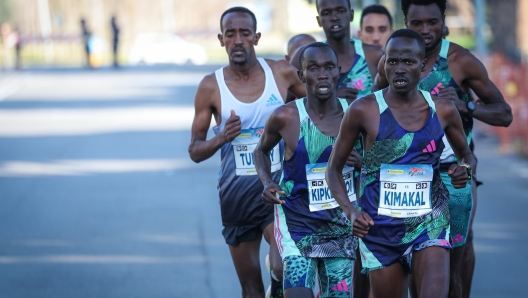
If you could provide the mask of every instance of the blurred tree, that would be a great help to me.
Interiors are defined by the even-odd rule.
[[[502,53],[517,63],[519,62],[521,57],[517,41],[517,31],[518,17],[517,13],[518,5],[518,0],[488,0],[490,17],[488,18],[493,37],[492,49]]]
[[[13,5],[12,0],[0,0],[0,23],[2,23],[12,21],[13,17]]]

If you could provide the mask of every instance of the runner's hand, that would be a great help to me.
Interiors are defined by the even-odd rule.
[[[451,178],[451,182],[454,188],[462,188],[466,187],[466,185],[469,179],[468,180],[469,175],[466,167],[461,166],[457,164],[452,164],[447,173]]]
[[[359,90],[355,88],[342,87],[338,89],[337,88],[336,96],[340,98],[346,98],[349,104],[357,98],[357,95]]]
[[[347,160],[346,165],[348,166],[353,167],[357,170],[361,168],[362,164],[363,158],[356,149],[353,149]]]
[[[445,98],[449,100],[454,104],[458,111],[465,111],[466,109],[466,104],[464,101],[460,100],[457,94],[455,89],[452,86],[448,87],[442,86],[438,86],[439,91],[437,95],[439,97]]]
[[[262,199],[264,203],[268,205],[280,204],[284,204],[287,203],[283,200],[278,199],[276,195],[279,194],[285,194],[285,193],[276,183],[272,182],[268,183],[267,183],[263,191],[262,195]]]
[[[222,138],[225,144],[226,143],[232,142],[241,132],[241,121],[239,115],[238,117],[232,109],[231,111],[231,115],[226,121],[223,131],[221,132]]]
[[[369,227],[374,225],[374,223],[370,216],[366,213],[355,209],[356,210],[349,212],[351,213],[346,215],[349,219],[351,223],[353,230],[353,234],[360,238],[363,238],[367,233],[368,235]]]

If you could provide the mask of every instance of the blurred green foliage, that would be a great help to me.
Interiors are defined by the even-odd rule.
[[[14,8],[12,1],[13,0],[0,0],[0,24],[4,22],[8,22],[13,20]]]

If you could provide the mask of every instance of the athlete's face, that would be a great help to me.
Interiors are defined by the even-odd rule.
[[[312,47],[305,50],[304,54],[304,58],[301,65],[302,71],[298,71],[299,77],[306,85],[307,95],[311,94],[320,101],[325,101],[331,98],[336,91],[337,82],[339,77],[340,69],[337,63],[337,58],[334,52],[329,47],[322,47],[318,48]]]
[[[254,30],[255,25],[250,15],[242,12],[233,12],[225,15],[222,22],[222,26],[223,30],[222,34],[218,34],[218,39],[220,40],[221,46],[225,47],[230,61],[236,64],[246,64],[249,60],[250,57],[255,56],[254,46],[257,45],[261,35]]]
[[[414,39],[405,37],[397,37],[389,40],[386,49],[386,58],[384,67],[389,84],[392,90],[396,91],[398,93],[407,93],[416,87],[419,82],[421,74],[425,66],[426,61],[424,51],[420,49],[418,42]]]
[[[426,6],[416,5],[410,5],[405,21],[407,28],[415,31],[421,34],[426,43],[426,51],[429,52],[435,49],[441,41],[444,24],[444,20],[445,16],[443,16],[437,4],[434,3]]]
[[[363,17],[362,25],[358,34],[359,39],[364,43],[374,45],[383,48],[393,31],[391,27],[389,18],[385,14],[370,13]]]
[[[348,0],[317,0],[318,14],[317,19],[319,26],[323,28],[327,39],[340,40],[346,37],[350,30],[350,23],[353,19],[353,10],[350,9]]]

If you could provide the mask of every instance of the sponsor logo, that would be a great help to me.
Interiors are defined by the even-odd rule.
[[[238,137],[237,135],[237,138],[249,138],[251,137],[251,133],[249,132],[245,133],[241,133]]]
[[[404,174],[404,170],[400,170],[390,169],[386,171],[388,172],[386,173],[391,174]]]
[[[412,167],[411,169],[410,167],[408,174],[411,176],[423,176],[425,173],[426,169],[424,168]]]
[[[266,106],[267,107],[277,105],[281,105],[283,104],[282,100],[279,100],[273,93],[267,101]]]

